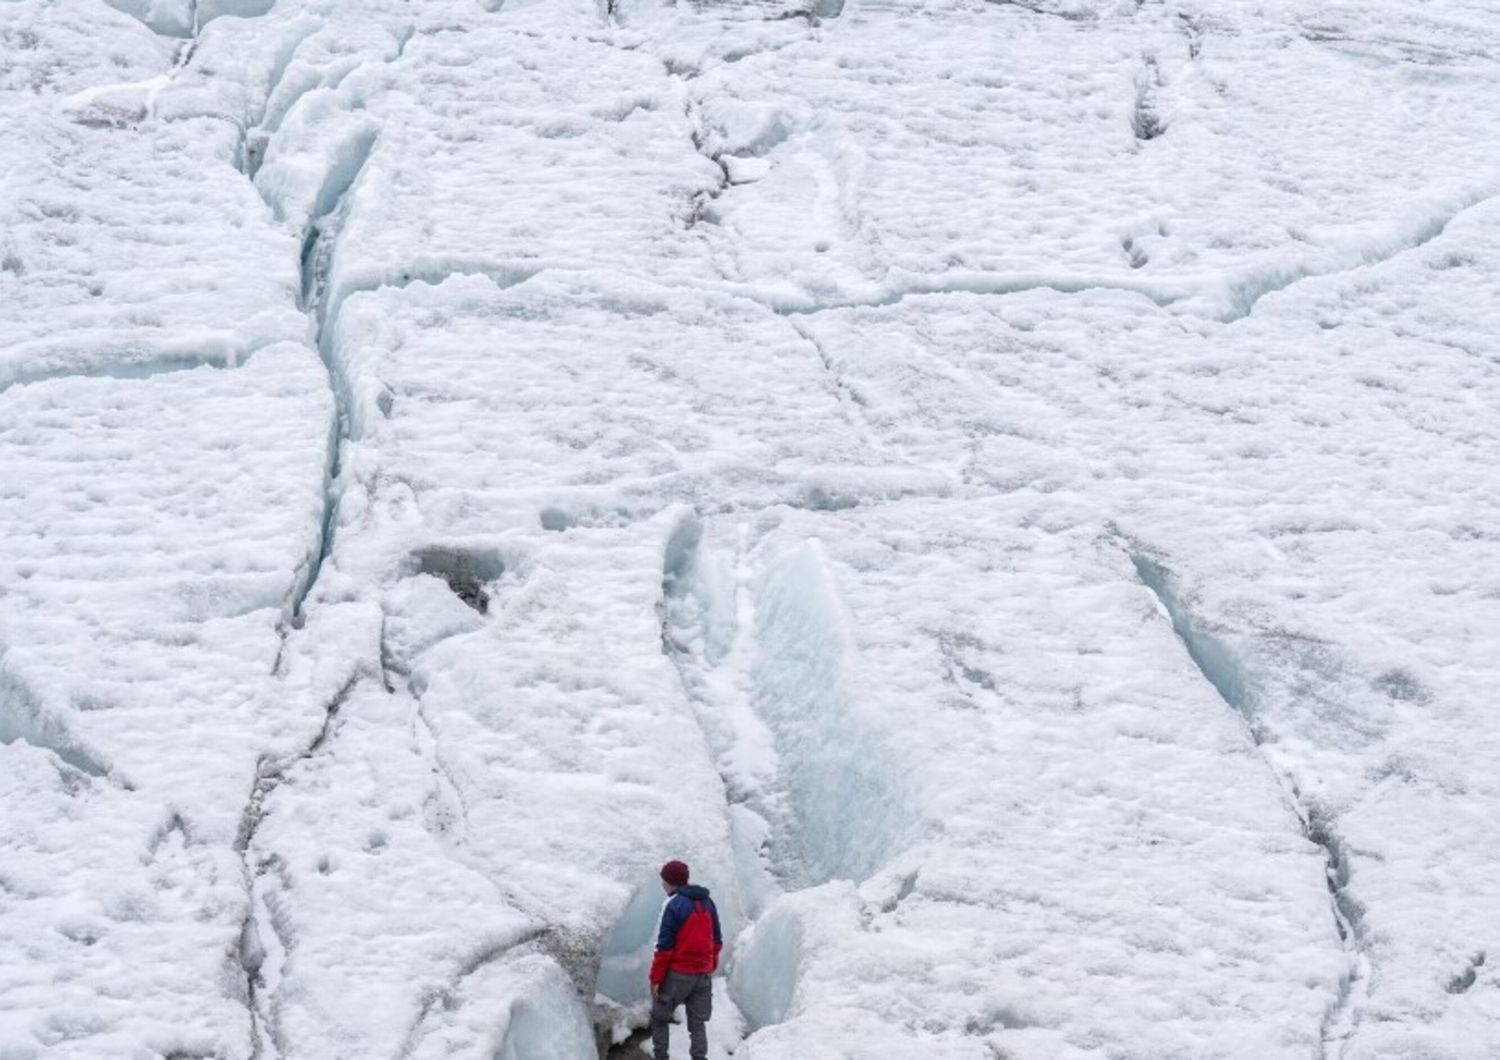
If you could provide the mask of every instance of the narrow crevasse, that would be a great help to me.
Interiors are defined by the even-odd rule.
[[[300,207],[286,182],[262,175],[268,155],[277,148],[296,156],[307,152],[308,144],[295,142],[284,126],[287,119],[314,90],[336,91],[349,76],[365,68],[399,62],[417,29],[409,20],[391,32],[387,52],[342,61],[331,72],[316,68],[300,69],[294,79],[292,72],[301,48],[329,27],[324,18],[304,13],[280,27],[281,39],[271,58],[265,100],[240,132],[240,170],[278,220],[299,217],[298,308],[309,318],[309,341],[323,362],[336,408],[325,444],[324,502],[316,547],[298,574],[288,610],[294,627],[303,623],[305,605],[334,546],[345,446],[356,433],[351,384],[334,348],[339,314],[348,292],[335,288],[341,236],[354,204],[354,192],[379,140],[379,125],[365,110],[365,101],[359,92],[346,93],[318,125],[317,158],[292,163],[299,174],[311,160],[322,170],[317,184]],[[231,4],[227,14],[245,14],[238,6],[259,7],[259,3]]]
[[[1410,205],[1398,221],[1372,233],[1352,236],[1304,261],[1269,268],[1248,270],[1240,276],[1227,278],[1227,308],[1220,318],[1224,323],[1235,323],[1251,316],[1261,300],[1307,280],[1333,277],[1375,267],[1408,252],[1421,248],[1442,236],[1455,221],[1496,198],[1500,191],[1492,182],[1439,196],[1428,196]]]
[[[240,857],[250,899],[238,946],[238,960],[245,976],[247,1004],[251,1015],[251,1059],[282,1057],[286,1049],[277,1031],[274,998],[286,952],[277,927],[277,910],[268,879],[279,871],[280,859],[274,851],[261,851],[256,845],[256,836],[265,818],[267,801],[298,767],[321,752],[336,732],[340,712],[365,675],[352,676],[325,707],[322,725],[306,747],[285,759],[264,759],[257,765],[256,778],[240,822],[234,848]]]
[[[288,609],[291,627],[300,628],[305,620],[304,607],[333,548],[341,451],[348,432],[348,389],[328,355],[326,296],[328,276],[349,206],[347,199],[375,145],[375,131],[365,128],[347,142],[328,164],[302,239],[299,268],[301,284],[299,308],[308,315],[314,348],[324,357],[334,399],[334,413],[325,447],[324,506],[315,550],[296,578]],[[286,1048],[277,1029],[275,995],[287,953],[277,929],[277,890],[269,884],[279,865],[278,853],[258,848],[256,841],[269,798],[297,767],[320,753],[336,731],[340,711],[367,674],[357,670],[324,708],[322,725],[305,748],[290,757],[261,760],[234,846],[241,857],[250,904],[241,933],[239,957],[245,976],[251,1026],[253,1059],[282,1056]],[[295,51],[295,44],[277,61],[281,69],[271,81],[272,92]],[[242,164],[242,172],[254,184],[255,167]],[[283,660],[279,654],[274,672],[281,674]],[[287,650],[283,633],[282,655]]]
[[[848,379],[815,333],[799,321],[792,319],[790,323],[799,336],[813,348],[823,369],[828,376],[846,420],[859,434],[862,442],[872,451],[884,453],[888,450],[877,430],[872,427],[868,417],[867,400]]]
[[[1194,281],[1164,279],[1149,281],[1101,273],[999,272],[956,270],[940,273],[917,273],[892,267],[884,281],[865,292],[852,296],[812,299],[762,296],[764,303],[778,312],[790,316],[815,314],[832,310],[862,308],[878,308],[898,305],[909,299],[923,296],[962,294],[992,296],[1008,296],[1044,291],[1066,294],[1083,294],[1091,292],[1117,292],[1141,296],[1163,308],[1197,299],[1206,293],[1205,285]]]
[[[1360,1007],[1367,993],[1371,970],[1363,936],[1362,907],[1350,891],[1351,869],[1345,845],[1326,810],[1303,799],[1297,782],[1261,754],[1279,783],[1305,837],[1323,851],[1325,879],[1334,929],[1345,956],[1346,968],[1337,998],[1325,1013],[1320,1030],[1323,1057],[1338,1058],[1357,1023]],[[1255,722],[1251,681],[1239,657],[1222,637],[1195,618],[1167,568],[1141,552],[1132,552],[1130,558],[1142,584],[1153,594],[1195,666],[1225,704],[1245,721],[1247,733],[1258,749],[1265,738]]]
[[[23,387],[60,379],[93,379],[144,380],[159,376],[203,368],[214,370],[232,370],[247,357],[257,351],[253,347],[242,351],[204,352],[200,354],[184,354],[166,353],[147,359],[106,363],[73,370],[62,368],[29,372],[16,368],[7,373],[0,371],[0,395],[12,387]]]
[[[50,752],[68,767],[89,778],[102,779],[111,776],[107,764],[72,737],[63,723],[45,712],[39,699],[15,669],[15,664],[6,658],[7,652],[4,644],[0,642],[0,744],[9,744],[20,741]]]
[[[335,155],[316,200],[314,212],[303,239],[301,256],[302,306],[313,322],[314,342],[328,371],[336,410],[327,449],[328,459],[325,480],[325,501],[318,547],[295,596],[292,611],[295,622],[301,618],[306,600],[334,546],[343,447],[351,436],[350,386],[332,350],[332,331],[337,322],[336,314],[329,313],[328,296],[329,278],[338,246],[339,236],[350,209],[349,196],[377,141],[374,129],[359,129]]]

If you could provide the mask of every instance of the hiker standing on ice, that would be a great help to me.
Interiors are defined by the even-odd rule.
[[[722,939],[718,913],[707,888],[689,884],[689,867],[679,860],[668,861],[660,871],[663,888],[668,896],[662,908],[654,957],[650,972],[652,1002],[650,1027],[655,1060],[669,1060],[669,1037],[671,1020],[678,1006],[685,1004],[692,1060],[707,1060],[708,1051],[706,1025],[712,1014],[712,974],[717,968]]]

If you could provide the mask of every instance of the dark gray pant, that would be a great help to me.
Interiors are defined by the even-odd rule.
[[[708,1051],[706,1025],[712,1014],[712,977],[708,974],[685,974],[668,971],[651,1009],[651,1033],[655,1060],[669,1060],[669,1031],[673,1015],[679,1005],[685,1005],[690,1041],[690,1055],[693,1060],[707,1060]]]

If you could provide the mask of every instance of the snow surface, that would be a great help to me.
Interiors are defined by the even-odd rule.
[[[0,953],[0,1060],[99,1058],[579,1060],[637,1054],[661,861],[682,856],[718,898],[729,943],[712,1028],[714,1058],[1480,1060],[1500,1054],[1500,728],[1491,693],[1500,679],[1500,17],[1480,0],[1338,4],[1178,0],[5,0],[0,23]]]

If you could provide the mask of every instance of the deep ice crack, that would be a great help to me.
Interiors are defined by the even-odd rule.
[[[336,410],[328,445],[319,546],[295,594],[292,609],[293,619],[300,619],[305,602],[333,548],[338,503],[341,450],[351,431],[350,386],[332,350],[331,330],[337,319],[329,314],[328,300],[330,274],[349,207],[348,197],[374,148],[377,135],[372,127],[360,130],[345,146],[327,172],[304,236],[301,258],[302,307],[313,321],[314,341],[328,371]]]

